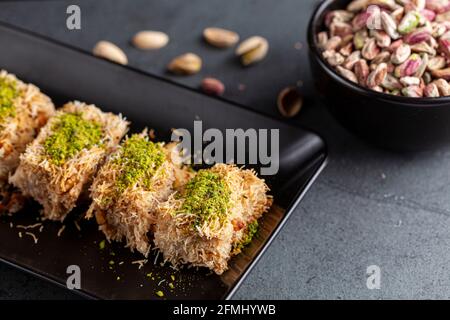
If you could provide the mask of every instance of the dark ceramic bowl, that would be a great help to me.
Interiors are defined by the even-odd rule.
[[[324,0],[316,9],[309,24],[308,35],[310,64],[314,81],[319,92],[325,99],[327,106],[336,119],[345,127],[357,135],[379,146],[396,150],[405,150],[414,151],[435,148],[450,143],[450,97],[434,98],[415,98],[396,96],[380,93],[364,88],[349,81],[337,74],[322,57],[321,53],[317,46],[316,39],[317,33],[324,30],[324,18],[328,11],[345,8],[350,0]]]

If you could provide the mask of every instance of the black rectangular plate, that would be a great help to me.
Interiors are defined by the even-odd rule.
[[[90,298],[111,299],[161,299],[155,293],[162,290],[166,299],[229,299],[282,227],[326,162],[326,148],[322,139],[314,133],[278,121],[222,99],[209,97],[196,91],[129,67],[124,67],[95,57],[83,51],[7,25],[0,24],[0,67],[9,71],[25,81],[36,84],[60,106],[66,101],[77,100],[95,104],[104,110],[122,114],[132,121],[132,131],[138,131],[145,127],[155,128],[159,140],[169,140],[171,128],[185,128],[192,130],[194,120],[202,119],[204,129],[217,128],[223,131],[227,128],[280,129],[280,169],[277,175],[266,179],[275,198],[275,206],[262,220],[260,231],[254,242],[230,262],[230,270],[219,277],[203,269],[187,268],[177,271],[167,266],[161,266],[161,257],[151,256],[148,263],[140,269],[132,261],[143,259],[139,254],[130,252],[119,244],[107,244],[105,249],[101,250],[98,245],[104,238],[93,221],[80,221],[81,233],[76,230],[73,218],[66,221],[67,226],[61,236],[56,236],[62,224],[45,221],[43,231],[20,229],[19,225],[33,225],[39,217],[39,207],[33,203],[17,215],[0,218],[0,257],[2,261],[63,286],[68,276],[66,272],[69,265],[78,265],[81,270],[81,290],[75,291]],[[36,245],[26,231],[32,231],[39,239]]]

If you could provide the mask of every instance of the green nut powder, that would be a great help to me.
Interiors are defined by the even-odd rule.
[[[128,187],[132,186],[138,182],[142,183],[147,189],[151,189],[151,179],[155,173],[164,162],[166,158],[162,147],[160,144],[154,143],[139,135],[133,135],[123,143],[121,155],[115,160],[121,167],[121,173],[117,180],[117,187],[120,194],[124,192]]]
[[[14,100],[18,95],[18,91],[16,82],[14,80],[10,80],[6,78],[1,78],[0,81],[0,124],[4,123],[7,118],[15,116],[15,109]]]
[[[230,196],[231,192],[219,174],[204,170],[200,170],[193,179],[190,180],[186,186],[184,197],[185,198],[180,212],[186,212],[194,214],[196,217],[194,224],[198,226],[213,220],[218,219],[222,224],[225,220],[230,200]]]
[[[83,149],[89,149],[95,145],[100,144],[103,133],[102,130],[102,126],[96,122],[83,119],[82,114],[80,113],[67,113],[59,116],[52,128],[53,132],[44,142],[44,147],[46,153],[54,164],[59,165],[70,159]]]
[[[257,220],[253,221],[255,222],[250,223],[245,231],[245,234],[241,240],[233,246],[233,251],[237,253],[241,252],[242,249],[250,244],[252,241],[259,228],[259,224]]]

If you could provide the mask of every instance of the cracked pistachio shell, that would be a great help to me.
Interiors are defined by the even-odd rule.
[[[404,17],[400,23],[398,27],[398,31],[402,34],[407,34],[411,32],[417,28],[420,22],[420,15],[418,12],[414,11],[409,11]]]
[[[200,57],[193,53],[186,53],[175,58],[169,63],[168,68],[169,71],[175,74],[182,75],[191,75],[197,73],[201,70],[202,65],[202,61]]]
[[[241,63],[245,66],[247,66],[257,62],[263,60],[267,54],[269,47],[268,41],[264,38],[259,36],[254,36],[247,39],[240,44],[236,50],[236,54],[241,57]]]

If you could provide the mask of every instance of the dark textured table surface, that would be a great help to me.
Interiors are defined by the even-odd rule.
[[[175,56],[188,51],[199,53],[205,61],[201,74],[185,78],[172,78],[196,88],[204,75],[210,75],[222,79],[227,87],[226,97],[278,118],[275,102],[278,91],[288,85],[299,85],[307,100],[300,115],[292,121],[314,129],[327,140],[330,151],[330,163],[273,244],[235,295],[237,299],[253,298],[260,299],[378,299],[382,298],[419,299],[450,298],[450,148],[415,154],[395,154],[373,148],[350,135],[331,118],[317,99],[317,95],[311,85],[305,40],[308,18],[317,1],[309,0],[236,0],[146,1],[105,0],[97,1],[0,2],[0,19],[77,46],[90,50],[99,39],[112,40],[126,51],[131,65],[166,77],[165,65]],[[202,29],[211,26],[220,26],[238,31],[242,38],[253,35],[262,35],[268,39],[271,47],[268,57],[259,65],[244,69],[235,61],[232,50],[218,50],[208,47],[201,39]],[[75,298],[73,294],[0,263],[0,298],[18,299],[27,298]],[[134,33],[144,29],[162,30],[170,35],[171,41],[167,48],[152,52],[141,52],[129,46],[129,39]],[[82,30],[68,31],[65,25],[67,4],[80,3],[82,14]],[[381,267],[381,289],[369,290],[366,285],[366,270],[371,264]]]

